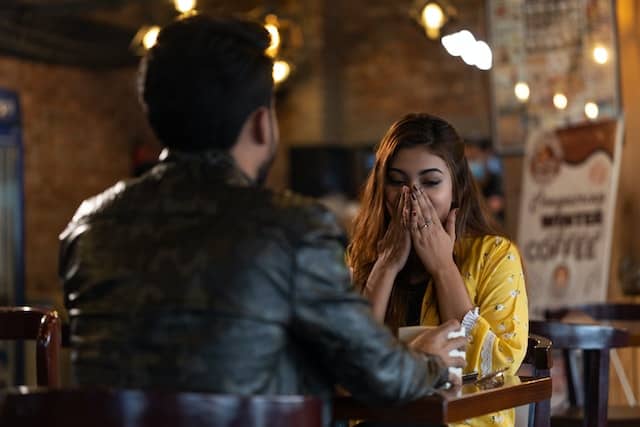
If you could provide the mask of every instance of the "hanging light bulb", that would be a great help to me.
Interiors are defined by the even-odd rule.
[[[142,43],[145,49],[149,50],[156,44],[158,36],[160,31],[160,27],[156,26],[151,26],[153,27],[148,28],[144,35],[142,39]]]
[[[527,83],[523,82],[519,82],[515,85],[514,90],[514,92],[517,99],[522,102],[526,102],[529,99],[530,95],[530,89]]]
[[[439,37],[440,31],[446,20],[444,12],[441,6],[437,3],[433,2],[428,2],[421,11],[420,17],[422,26],[424,27],[428,37],[435,39]]]
[[[270,35],[270,44],[265,52],[269,57],[274,58],[277,56],[280,48],[281,41],[278,18],[274,15],[270,14],[265,17],[265,23],[264,27]]]
[[[273,79],[276,85],[280,84],[286,80],[290,76],[291,68],[288,62],[283,60],[274,61],[272,73]]]
[[[186,13],[190,12],[195,9],[196,5],[196,0],[174,0],[174,5],[177,11],[181,13]]]

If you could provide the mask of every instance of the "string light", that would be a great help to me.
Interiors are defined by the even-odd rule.
[[[604,64],[608,61],[609,55],[608,50],[603,46],[596,46],[593,50],[593,57],[595,62],[599,64]]]
[[[594,102],[587,102],[584,107],[584,111],[586,116],[590,119],[592,119],[592,120],[597,118],[599,114],[599,109],[598,105]]]
[[[530,95],[530,89],[527,83],[523,82],[519,82],[515,85],[514,90],[514,92],[517,99],[522,102],[526,102],[529,99]]]
[[[560,93],[556,93],[553,98],[553,103],[556,108],[560,110],[563,110],[567,107],[568,103],[567,97],[564,94]]]

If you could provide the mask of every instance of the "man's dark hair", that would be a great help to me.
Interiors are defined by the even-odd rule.
[[[156,43],[143,60],[140,70],[139,90],[150,124],[162,144],[170,148],[185,151],[216,149],[226,150],[232,147],[244,122],[250,113],[261,106],[270,106],[273,91],[272,60],[264,53],[270,42],[269,33],[258,24],[231,18],[219,19],[196,15],[173,22],[161,30]]]

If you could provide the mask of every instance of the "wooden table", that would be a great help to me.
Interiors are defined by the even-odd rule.
[[[466,385],[448,390],[439,391],[432,395],[404,405],[394,406],[367,406],[347,396],[335,397],[333,401],[333,420],[355,419],[380,422],[409,423],[423,423],[433,425],[439,425],[455,422],[506,409],[550,399],[552,391],[551,377],[537,378],[506,376],[504,385],[495,388],[484,390],[472,384]],[[548,419],[546,424],[538,424],[548,426]]]

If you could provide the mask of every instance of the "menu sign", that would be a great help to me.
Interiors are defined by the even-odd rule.
[[[525,152],[518,241],[525,263],[531,317],[542,317],[544,309],[590,302],[605,301],[607,293],[612,232],[622,141],[622,119],[608,119],[602,121],[585,123],[565,128],[533,133],[526,143]]]

